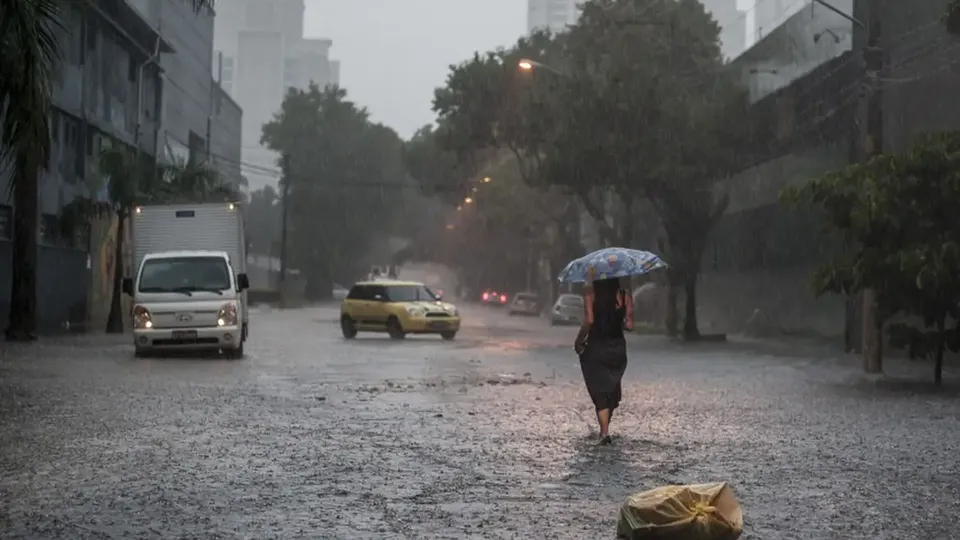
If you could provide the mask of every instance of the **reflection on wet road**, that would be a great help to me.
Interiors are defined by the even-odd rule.
[[[372,334],[347,343],[340,336],[332,309],[257,312],[246,359],[134,359],[127,341],[102,336],[52,339],[29,347],[4,349],[0,369],[0,528],[3,538],[347,538],[613,538],[618,506],[628,493],[666,482],[731,481],[748,517],[745,538],[794,540],[836,538],[954,538],[954,516],[960,515],[960,478],[953,465],[960,442],[960,401],[948,392],[936,394],[861,382],[855,361],[774,355],[737,344],[681,348],[656,338],[633,338],[623,408],[615,421],[616,445],[600,449],[590,445],[593,417],[570,346],[575,328],[551,328],[542,320],[508,318],[498,311],[467,308],[468,325],[453,343],[424,335],[397,342]]]

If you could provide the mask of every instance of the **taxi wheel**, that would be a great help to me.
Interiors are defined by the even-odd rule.
[[[404,339],[406,335],[399,320],[395,317],[390,317],[387,322],[387,331],[391,339],[398,340]]]
[[[443,340],[448,340],[446,341],[453,340],[456,336],[457,332],[455,331],[445,331],[440,334]]]
[[[341,319],[341,328],[343,336],[347,339],[351,339],[355,338],[358,333],[354,321],[350,317],[345,315]]]

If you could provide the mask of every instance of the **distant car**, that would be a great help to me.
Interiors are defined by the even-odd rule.
[[[517,315],[538,316],[540,312],[540,302],[537,294],[528,292],[522,292],[515,295],[509,309],[509,315]]]
[[[440,301],[436,295],[421,283],[415,282],[377,280],[355,283],[342,305],[340,322],[343,335],[346,339],[353,339],[359,331],[386,332],[392,339],[401,340],[408,334],[438,334],[445,340],[453,340],[460,328],[461,320],[457,308],[452,304]]]
[[[506,305],[509,298],[507,294],[502,292],[498,292],[492,289],[483,290],[481,297],[482,304],[487,305],[494,305],[501,306]]]
[[[332,290],[332,298],[338,301],[342,301],[348,296],[349,290],[339,284],[334,283]]]
[[[563,294],[557,300],[553,306],[550,316],[551,325],[570,324],[582,324],[583,318],[584,304],[582,296],[571,294]]]

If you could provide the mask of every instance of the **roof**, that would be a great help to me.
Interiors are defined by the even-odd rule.
[[[420,282],[411,281],[389,280],[385,280],[384,279],[371,281],[367,280],[356,282],[355,285],[375,285],[398,286],[423,286],[424,284]]]
[[[145,259],[185,257],[199,257],[220,256],[229,258],[229,255],[225,251],[202,250],[184,250],[182,251],[172,251],[156,252],[147,254],[144,258]]]

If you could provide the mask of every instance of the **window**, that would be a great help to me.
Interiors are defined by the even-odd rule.
[[[421,285],[392,285],[384,287],[377,287],[384,289],[386,293],[385,297],[388,302],[437,301],[436,295],[426,287]]]
[[[234,61],[232,57],[226,56],[222,56],[221,77],[221,83],[232,83],[234,72]]]
[[[0,205],[0,240],[12,240],[13,225],[12,221],[13,215],[12,207],[7,205]]]
[[[347,299],[356,300],[372,300],[373,296],[370,291],[370,287],[363,285],[354,285],[347,295]]]
[[[196,291],[220,292],[231,289],[231,280],[230,271],[223,257],[174,257],[166,258],[149,259],[144,262],[139,280],[139,292],[179,292],[188,293]]]

